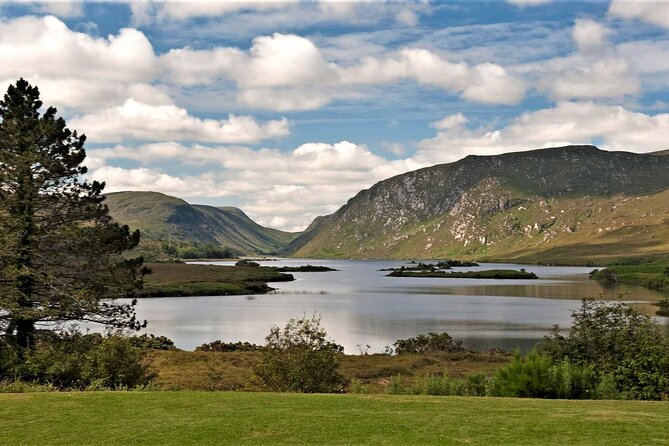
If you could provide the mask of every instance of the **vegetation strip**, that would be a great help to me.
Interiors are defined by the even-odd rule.
[[[493,398],[346,395],[202,392],[86,392],[70,393],[0,394],[0,438],[3,444],[96,445],[136,444],[141,445],[225,444],[554,444],[608,445],[613,444],[662,444],[669,438],[669,402],[563,401]]]
[[[139,297],[170,297],[255,294],[268,292],[273,290],[266,282],[293,281],[294,277],[290,274],[281,273],[270,267],[203,265],[176,263],[148,263],[151,273],[146,277],[144,287],[139,293]]]
[[[476,271],[458,272],[430,271],[418,271],[396,270],[387,275],[393,277],[420,277],[443,278],[461,278],[484,279],[538,279],[537,275],[531,272],[511,270],[502,270],[497,269],[493,270]]]

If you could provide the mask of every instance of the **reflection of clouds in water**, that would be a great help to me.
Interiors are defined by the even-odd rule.
[[[510,284],[506,281],[488,281],[460,279],[392,278],[377,270],[404,264],[398,261],[364,261],[289,259],[264,263],[268,266],[293,266],[311,264],[328,266],[340,270],[335,272],[309,273],[292,273],[299,280],[272,284],[279,292],[269,295],[141,299],[138,304],[138,318],[149,320],[148,332],[167,336],[174,340],[178,347],[190,350],[203,343],[219,339],[226,341],[245,341],[262,344],[272,324],[283,326],[290,319],[319,313],[328,334],[351,354],[359,353],[358,345],[370,345],[369,353],[379,352],[397,340],[422,333],[446,331],[454,337],[483,348],[502,347],[512,349],[516,347],[527,348],[546,334],[556,324],[567,328],[570,323],[570,311],[579,307],[581,297],[597,296],[598,283],[587,280],[591,268],[503,265],[495,264],[495,268],[523,268],[551,279]],[[494,265],[482,265],[479,269],[489,269]],[[452,285],[444,286],[445,279]]]

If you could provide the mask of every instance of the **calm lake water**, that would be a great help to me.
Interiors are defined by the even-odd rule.
[[[524,268],[537,274],[540,280],[494,280],[386,277],[380,269],[407,265],[402,261],[381,261],[286,259],[259,263],[268,266],[324,265],[339,270],[319,273],[292,273],[297,281],[270,284],[278,290],[268,295],[139,299],[137,307],[138,318],[148,320],[147,332],[172,338],[179,348],[190,350],[203,343],[219,339],[232,342],[241,340],[262,344],[272,324],[283,326],[290,319],[318,313],[329,335],[350,354],[358,354],[362,350],[380,352],[397,340],[422,333],[446,331],[454,337],[481,348],[528,349],[557,324],[566,330],[570,325],[570,310],[578,308],[582,297],[614,299],[621,293],[626,293],[625,301],[654,302],[669,296],[638,287],[622,286],[609,289],[587,278],[593,267],[560,267],[502,264],[484,264],[475,268],[457,268],[453,270],[477,270],[495,268]],[[192,262],[229,265],[234,262]]]

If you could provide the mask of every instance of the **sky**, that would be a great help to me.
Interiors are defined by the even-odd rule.
[[[292,0],[288,1],[114,2],[0,2],[0,90],[22,77],[39,87],[45,105],[56,106],[70,128],[86,135],[88,179],[106,181],[106,191],[151,190],[183,198],[191,203],[239,207],[260,224],[290,231],[303,230],[316,216],[332,213],[361,190],[391,176],[440,163],[452,162],[471,154],[485,155],[573,144],[594,144],[603,149],[648,152],[669,149],[669,2],[521,0],[438,2]]]

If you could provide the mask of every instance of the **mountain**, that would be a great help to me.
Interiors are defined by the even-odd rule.
[[[593,146],[568,146],[492,156],[470,156],[453,163],[438,165],[392,177],[360,192],[332,215],[320,217],[287,247],[291,255],[303,257],[387,258],[448,258],[563,263],[600,263],[631,256],[669,255],[669,158],[666,153],[642,154],[603,151]]]
[[[210,245],[222,248],[229,248],[240,254],[269,254],[285,248],[297,235],[261,226],[252,220],[240,209],[232,207],[217,207],[201,205],[192,205],[181,199],[155,192],[120,192],[107,194],[105,203],[109,208],[111,216],[118,222],[129,225],[133,229],[141,229],[143,243],[148,246],[152,242],[171,243],[178,247],[186,245]]]

